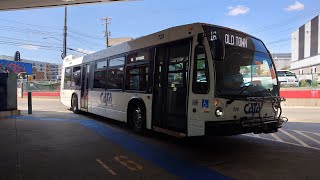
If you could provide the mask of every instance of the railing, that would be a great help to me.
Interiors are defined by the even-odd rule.
[[[60,81],[52,81],[44,80],[38,81],[40,80],[34,81],[18,80],[17,83],[17,87],[19,88],[23,87],[23,92],[59,92],[60,90]]]

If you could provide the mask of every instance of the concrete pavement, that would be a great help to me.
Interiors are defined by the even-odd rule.
[[[318,140],[319,139],[308,132],[317,133],[319,129],[319,122],[312,123],[299,122],[289,123],[284,126],[282,130],[305,142],[309,147],[303,146],[293,138],[282,132],[275,133],[283,142],[279,141],[271,135],[255,135],[251,134],[227,137],[198,137],[183,139],[178,139],[156,133],[148,133],[145,137],[133,133],[122,124],[97,116],[87,114],[77,115],[69,111],[56,100],[48,100],[40,99],[34,101],[34,115],[28,116],[24,102],[19,102],[19,107],[22,111],[23,116],[0,120],[0,160],[0,179],[122,179],[126,178],[135,179],[198,179],[203,178],[214,179],[218,178],[227,179],[320,179],[319,169],[320,165],[320,151],[315,144],[311,144],[311,140],[293,130]],[[290,108],[286,113],[291,114]],[[265,136],[271,136],[272,140]]]

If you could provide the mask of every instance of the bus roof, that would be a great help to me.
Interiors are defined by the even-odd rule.
[[[147,35],[122,43],[118,45],[107,48],[88,55],[84,55],[82,62],[88,62],[100,59],[107,57],[111,57],[117,55],[141,49],[148,47],[154,46],[181,39],[190,38],[196,34],[203,32],[203,26],[209,26],[236,32],[240,33],[244,35],[252,37],[258,40],[260,40],[246,33],[233,29],[226,27],[210,24],[197,22],[197,23],[188,24],[172,27]],[[69,63],[65,63],[65,61],[71,62],[69,58],[64,60],[64,65],[68,66],[72,65]],[[79,62],[79,58],[73,60],[76,60]],[[76,62],[71,64],[77,64]]]
[[[239,30],[234,29],[227,27],[216,25],[204,23],[199,23],[202,25],[210,26],[212,27],[216,27],[218,28],[227,30],[232,31],[243,34],[244,35],[254,38],[260,41],[262,40],[254,36]],[[197,24],[196,22],[195,24]]]

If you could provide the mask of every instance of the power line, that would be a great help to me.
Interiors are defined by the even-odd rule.
[[[61,51],[59,50],[60,48],[48,46],[44,46],[32,44],[21,43],[6,41],[1,41],[0,39],[0,44],[8,45],[10,46],[21,47],[25,47],[23,46],[36,49],[46,50],[50,50]]]
[[[291,43],[289,42],[286,43],[273,46],[270,47],[272,48],[277,47],[281,47],[287,45],[289,45]]]
[[[50,27],[38,25],[33,24],[29,24],[21,22],[8,20],[2,19],[0,19],[0,21],[5,21],[17,24],[23,24],[29,26],[28,28],[24,28],[12,26],[1,26],[0,24],[0,30],[6,30],[21,33],[30,33],[36,35],[41,35],[52,36],[61,35],[61,32],[53,31],[46,31],[37,29],[33,29],[29,27],[39,27],[53,29],[59,29],[60,31],[60,28]],[[97,39],[95,40],[101,39],[101,37],[88,35],[86,34],[77,32],[73,30],[70,30],[70,27],[68,27],[68,32],[74,34],[78,36],[87,37],[85,38]],[[88,40],[87,42],[89,42]]]
[[[0,36],[0,39],[10,40],[17,41],[22,41],[29,42],[38,43],[45,44],[43,43],[50,45],[50,44],[53,45],[57,45],[57,43],[51,43],[39,41],[27,40],[15,38],[6,37]]]
[[[95,46],[99,46],[102,44],[95,43],[91,41],[88,41],[84,39],[77,37],[76,37],[72,35],[67,36],[69,37],[75,41],[76,41],[82,44],[85,43],[84,46],[85,44],[88,48],[88,45],[86,44],[90,44]]]
[[[284,38],[286,39],[281,39],[267,43],[265,44],[268,45],[282,42],[289,41],[292,39],[290,38]]]
[[[0,19],[0,21],[4,21],[17,24],[21,25],[22,24],[29,26],[42,27],[42,28],[55,29],[60,30],[60,28],[56,27],[52,27],[40,25],[31,24],[17,21],[4,19]]]
[[[55,49],[59,49],[62,47],[52,46],[48,46],[36,44],[26,43],[22,43],[16,42],[6,41],[0,40],[1,43],[6,44],[16,45],[23,46],[31,46],[37,48],[46,48]]]
[[[46,50],[50,50],[61,51],[62,46],[49,46],[36,44],[28,43],[24,43],[8,41],[0,40],[0,44],[15,46],[21,47],[22,46],[28,46],[33,47],[39,49]],[[80,53],[85,54],[89,54],[84,52],[83,52],[73,48],[67,47],[66,49]]]
[[[8,26],[3,26],[1,27],[0,25],[0,30],[6,30],[12,32],[27,33],[35,34],[40,35],[52,35],[50,36],[60,34],[62,33],[51,32],[47,31],[43,31],[27,28],[20,28]]]
[[[268,25],[258,28],[257,28],[251,32],[254,33],[258,33],[266,31],[283,26],[290,24],[297,21],[297,20],[301,20],[306,18],[312,15],[314,16],[314,14],[319,13],[319,11],[320,9],[316,9],[307,13],[304,13],[288,19],[272,24]]]
[[[289,41],[292,39],[290,38],[281,38],[283,39],[278,39],[278,40],[266,43],[265,42],[266,46],[268,44],[276,44],[282,42]],[[307,37],[304,37],[305,41],[307,39],[311,39],[311,36]]]
[[[88,48],[92,48],[90,47],[86,44],[80,41],[76,40],[76,39],[69,36],[71,39],[78,42],[84,46]]]
[[[101,39],[101,37],[97,36],[93,36],[82,33],[79,33],[72,30],[71,31],[69,27],[69,32],[73,33],[77,35],[89,38],[94,39]],[[72,27],[71,29],[73,29]]]
[[[70,48],[66,48],[69,50],[73,51],[84,54],[89,54],[82,51],[80,51],[76,49]]]

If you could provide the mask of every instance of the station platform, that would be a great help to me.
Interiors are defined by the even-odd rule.
[[[144,143],[138,140],[130,134],[124,133],[115,128],[79,115],[72,114],[66,110],[65,112],[34,111],[34,115],[28,115],[22,110],[22,116],[9,116],[0,119],[0,179],[111,179],[195,179],[201,177],[201,179],[231,179],[211,169],[180,158],[161,148]]]
[[[319,166],[320,158],[320,144],[316,144],[320,139],[316,134],[320,135],[320,123],[311,119],[307,122],[302,122],[300,117],[293,123],[285,125],[282,131],[286,133],[276,133],[272,136],[263,134],[255,135],[244,135],[221,137],[197,137],[180,139],[153,132],[149,132],[144,136],[133,133],[125,124],[101,117],[88,114],[74,114],[61,104],[59,99],[33,99],[33,115],[27,115],[27,99],[19,99],[17,108],[21,110],[21,116],[8,116],[0,119],[0,180],[23,179],[37,180],[48,179],[134,179],[164,179],[168,180],[175,179],[237,179],[241,180],[252,179],[311,179],[320,180]],[[303,146],[285,134],[290,134],[310,146]],[[297,134],[302,132],[316,140],[311,141]],[[312,109],[301,109],[301,112],[307,112],[311,115]],[[287,109],[284,114],[290,113],[297,110]],[[272,140],[273,136],[277,136],[280,141]],[[314,133],[305,133],[306,130]],[[316,118],[318,113],[314,113]]]

